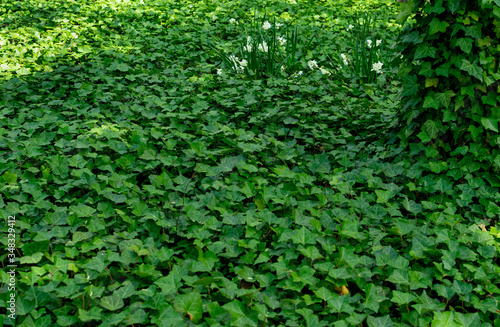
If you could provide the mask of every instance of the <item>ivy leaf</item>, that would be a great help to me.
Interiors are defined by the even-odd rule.
[[[448,7],[451,13],[452,14],[453,14],[457,11],[460,6],[460,1],[462,0],[452,0],[448,1]]]
[[[459,294],[463,295],[471,293],[473,290],[473,288],[471,284],[461,281],[458,280],[454,280],[452,287],[453,290]]]
[[[324,326],[324,323],[320,323],[319,320],[318,316],[314,314],[314,312],[310,309],[306,308],[302,308],[297,310],[297,314],[298,313],[303,316],[306,323],[306,327],[320,327]]]
[[[174,306],[175,310],[184,313],[188,315],[190,319],[193,323],[197,323],[202,317],[203,312],[202,301],[200,293],[196,292],[189,292],[191,293],[176,296],[174,302]]]
[[[402,41],[406,43],[411,43],[415,44],[422,43],[423,41],[422,37],[420,36],[418,31],[413,31],[413,32],[403,37]]]
[[[84,309],[79,308],[78,318],[84,322],[87,322],[93,320],[101,320],[102,318],[101,313],[103,309],[97,307],[93,307],[90,311],[82,310]]]
[[[403,2],[401,5],[401,9],[396,18],[396,21],[401,24],[403,24],[411,14],[414,6],[414,4],[413,0],[411,0],[407,2]]]
[[[58,155],[53,157],[50,163],[50,166],[54,174],[58,175],[63,178],[64,178],[68,177],[69,169],[69,162],[67,158]]]
[[[381,302],[387,299],[384,292],[383,288],[379,286],[375,286],[374,284],[369,284],[365,286],[366,299],[365,297],[364,307],[369,309],[377,313],[380,307]]]
[[[482,82],[483,82],[483,78],[482,74],[483,70],[482,68],[472,63],[466,59],[462,59],[460,69],[465,71],[469,73],[470,75],[475,77],[478,79]]]
[[[447,162],[441,161],[443,162],[429,162],[429,164],[431,171],[437,174],[442,173],[440,172],[445,171],[448,169],[448,165]]]
[[[325,174],[330,172],[331,168],[331,166],[327,154],[323,152],[322,154],[316,155],[314,161],[308,164],[308,166],[311,170],[313,173],[320,172],[318,173],[323,173]]]
[[[475,39],[480,39],[482,36],[482,24],[480,23],[473,24],[475,25],[465,27],[465,34],[466,36],[470,36]]]
[[[417,76],[404,76],[403,79],[404,83],[403,86],[403,90],[401,96],[402,97],[410,96],[418,92]]]
[[[425,108],[431,108],[438,109],[440,105],[440,101],[435,98],[435,94],[434,96],[429,95],[425,97],[425,98],[423,106]]]
[[[231,324],[234,326],[246,326],[257,327],[258,323],[258,319],[257,312],[251,311],[249,314],[244,304],[237,300],[233,300],[233,301],[226,304],[221,307],[231,314]]]
[[[435,98],[447,109],[451,102],[451,98],[456,95],[453,91],[449,90],[446,91],[442,93],[436,93]]]
[[[396,284],[398,284],[409,285],[410,281],[410,276],[408,271],[406,270],[399,269],[395,269],[392,273],[386,280]]]
[[[390,199],[394,197],[396,194],[393,193],[395,192],[383,190],[375,190],[375,192],[377,196],[377,203],[388,203]]]
[[[2,178],[5,182],[6,183],[12,184],[16,182],[17,180],[17,174],[7,171],[3,174]]]
[[[319,288],[319,289],[314,291],[314,294],[324,301],[328,301],[329,299],[333,297],[333,293],[331,291],[324,287]]]
[[[298,230],[294,230],[292,235],[291,237],[293,242],[296,243],[301,244],[305,246],[307,244],[315,244],[316,242],[316,238],[314,234],[308,229],[306,227],[302,227],[302,228]]]
[[[452,311],[449,311],[445,312],[434,312],[434,317],[431,324],[431,327],[457,327],[461,326],[454,321],[454,312]]]
[[[347,296],[341,295],[336,294],[338,293],[333,293],[332,297],[326,302],[328,302],[328,306],[331,308],[334,313],[339,313],[344,312],[349,313],[354,311],[355,309],[349,305],[349,302]]]
[[[102,307],[111,311],[115,311],[124,307],[124,303],[123,298],[116,294],[112,294],[114,295],[102,297],[100,304]]]
[[[181,281],[182,279],[180,270],[179,266],[174,266],[174,267],[170,273],[166,277],[162,277],[153,283],[157,285],[161,288],[163,296],[164,295],[169,295],[169,294],[177,292],[177,291],[181,286],[182,285]]]
[[[389,301],[396,303],[400,305],[407,304],[408,304],[416,299],[416,296],[415,296],[410,293],[406,293],[394,290],[392,299]]]
[[[481,123],[485,128],[493,131],[498,132],[498,122],[499,120],[492,117],[482,117],[481,119]]]
[[[439,79],[437,78],[426,78],[425,83],[425,88],[432,87],[437,87],[439,82]],[[421,71],[420,73],[422,73]]]
[[[440,32],[444,33],[449,25],[447,22],[439,20],[438,18],[433,18],[429,25],[429,35],[432,35],[437,33]]]
[[[409,200],[408,197],[404,197],[404,199],[402,202],[404,208],[408,211],[414,214],[418,214],[418,213],[422,212],[423,208],[422,205],[418,204],[414,201],[413,200]]]
[[[434,47],[429,46],[427,43],[423,43],[425,44],[419,44],[417,47],[416,52],[415,50],[414,60],[417,60],[428,57],[435,58],[437,49]]]
[[[464,38],[460,38],[456,41],[456,45],[459,46],[462,51],[468,54],[471,52],[473,45],[473,39],[472,39],[468,37]]]
[[[74,213],[79,217],[81,218],[84,217],[89,217],[93,215],[96,211],[96,209],[95,209],[83,204],[79,204],[78,206],[72,206],[71,205],[70,210]]]
[[[480,317],[478,313],[471,313],[465,314],[457,312],[454,312],[455,317],[455,321],[459,323],[461,326],[466,327],[479,327],[481,326],[481,322]]]
[[[423,128],[423,129],[431,139],[435,139],[438,136],[439,132],[438,124],[434,121],[432,120],[428,120],[424,123]]]
[[[93,258],[86,264],[85,263],[85,268],[95,270],[99,272],[99,273],[103,271],[107,266],[108,264],[105,263],[105,255],[99,254],[98,254]]]
[[[381,317],[377,317],[369,316],[367,319],[367,323],[369,327],[391,327],[395,326],[389,315],[388,315]]]

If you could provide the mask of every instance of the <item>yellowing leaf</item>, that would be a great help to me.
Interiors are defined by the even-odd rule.
[[[343,295],[348,295],[349,293],[349,292],[348,288],[344,285],[340,286],[341,287],[334,286],[335,291],[336,291],[342,294]]]
[[[426,78],[425,85],[426,88],[429,87],[433,86],[436,87],[438,86],[439,79],[437,78]]]

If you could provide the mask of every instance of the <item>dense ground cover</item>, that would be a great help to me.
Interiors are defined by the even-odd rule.
[[[480,167],[467,168],[439,159],[429,148],[401,144],[397,135],[402,126],[398,96],[402,86],[395,67],[386,62],[371,84],[363,83],[350,72],[355,56],[357,21],[367,10],[377,18],[369,30],[370,40],[383,40],[386,58],[398,58],[397,7],[392,1],[185,1],[4,1],[0,3],[0,64],[0,215],[5,219],[15,215],[16,245],[2,255],[2,325],[31,326],[367,326],[499,326],[499,232],[500,196],[496,182],[473,175]],[[298,26],[300,34],[297,70],[258,80],[231,71],[209,45],[213,43],[224,53],[236,55],[239,43],[247,41],[243,26],[254,20],[254,8],[286,27]],[[16,260],[16,321],[7,317],[10,278],[6,265],[13,256]],[[312,59],[331,75],[309,67]],[[302,47],[319,31],[306,51]],[[6,227],[2,244],[9,245]],[[348,65],[343,65],[342,53],[348,57]]]

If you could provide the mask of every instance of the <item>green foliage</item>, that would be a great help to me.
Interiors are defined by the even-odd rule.
[[[240,44],[238,53],[239,57],[235,55],[227,55],[215,46],[210,46],[224,62],[226,67],[231,69],[233,73],[239,74],[244,73],[248,78],[255,79],[261,79],[272,76],[277,77],[281,72],[297,76],[300,60],[304,53],[307,53],[309,47],[319,32],[317,32],[307,40],[301,34],[299,39],[298,26],[293,27],[283,23],[276,22],[276,16],[271,20],[264,16],[264,18],[259,18],[256,11],[249,29],[243,22],[237,24],[243,26],[243,39]],[[221,67],[217,74],[222,75],[224,71]],[[300,38],[304,44],[299,43]]]
[[[369,1],[302,2],[265,0],[254,3],[243,1],[88,1],[69,2],[40,0],[1,2],[2,58],[0,113],[0,218],[17,217],[1,231],[16,230],[16,247],[1,254],[4,267],[14,252],[16,260],[16,321],[0,311],[0,324],[7,326],[385,326],[498,326],[500,229],[498,225],[500,194],[498,187],[489,183],[486,161],[472,161],[469,156],[482,153],[482,147],[465,145],[450,149],[450,158],[444,158],[439,149],[416,142],[402,148],[397,142],[400,81],[391,67],[384,68],[386,80],[368,84],[333,73],[327,79],[318,69],[295,80],[279,75],[256,80],[236,75],[219,79],[220,58],[204,48],[201,40],[217,34],[222,50],[236,49],[243,35],[229,19],[250,20],[256,5],[293,26],[323,30],[296,63],[305,71],[310,60],[339,67],[335,54],[353,51],[353,37],[347,26],[364,12],[371,12],[379,18],[373,33],[392,46],[397,38],[396,9],[392,1]],[[443,120],[427,115],[417,138],[436,140],[456,113],[449,108]],[[429,106],[452,108],[461,93],[451,88],[428,100]],[[9,274],[1,270],[0,308],[7,307]],[[403,93],[421,92],[420,76],[408,76]],[[473,133],[496,133],[488,115]],[[431,45],[419,49],[419,56],[439,51]],[[469,74],[467,64],[460,62],[454,73]],[[494,97],[486,93],[484,103],[493,103]],[[467,41],[457,47],[469,50]],[[396,54],[387,46],[389,58]],[[473,66],[476,59],[464,57]]]
[[[372,14],[368,13],[364,13],[357,21],[353,28],[356,34],[356,39],[353,51],[352,69],[350,66],[348,61],[343,58],[342,65],[343,69],[352,70],[354,76],[366,83],[373,83],[376,79],[378,75],[382,73],[382,67],[387,61],[387,53],[384,51],[383,40],[379,39],[372,39],[377,36],[372,32],[376,27],[376,21]]]
[[[426,147],[432,147],[438,152],[432,156],[441,161],[450,164],[458,162],[460,167],[473,175],[484,179],[491,186],[500,187],[498,158],[500,154],[500,134],[498,134],[499,108],[498,96],[500,73],[498,66],[499,45],[497,40],[500,35],[500,7],[498,1],[439,1],[431,3],[414,0],[403,5],[405,14],[401,16],[402,20],[412,12],[419,14],[413,17],[402,39],[405,48],[403,52],[405,59],[400,71],[405,78],[402,95],[404,100],[403,111],[408,128],[400,135],[406,142],[421,142]],[[463,149],[467,148],[467,153],[453,152],[458,147]],[[470,169],[473,162],[478,165],[477,169]]]

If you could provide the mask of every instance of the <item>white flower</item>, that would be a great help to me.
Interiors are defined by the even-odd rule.
[[[284,64],[281,68],[281,71],[285,71],[286,67]]]
[[[367,45],[370,49],[372,46],[372,40],[368,40],[370,39],[366,40]]]
[[[286,43],[286,39],[283,37],[278,37],[279,44],[282,46],[284,46]]]
[[[308,62],[308,66],[313,70],[313,69],[318,68],[317,62],[314,60],[312,60]]]
[[[383,40],[376,40],[376,45],[377,47],[381,45],[382,41]]]
[[[243,67],[246,67],[248,64],[247,60],[243,59],[244,60],[240,61],[240,65]]]
[[[268,51],[268,47],[266,42],[264,40],[262,44],[259,44],[258,49],[263,52],[267,52]]]
[[[354,26],[353,25],[349,25],[347,29],[347,31],[348,31],[354,28]]]
[[[345,54],[341,54],[341,57],[343,61],[346,66],[348,65],[348,60],[346,55]]]
[[[276,29],[280,30],[278,29],[284,24],[278,23],[275,24]]]
[[[271,24],[267,21],[265,21],[262,28],[265,30],[269,30],[267,29],[271,28]]]
[[[302,75],[303,73],[303,71],[299,71],[298,75]]]
[[[247,52],[251,52],[252,50],[252,46],[251,41],[252,43],[252,39],[249,35],[247,38],[247,45],[243,47],[243,50]]]
[[[229,60],[236,64],[238,63],[239,59],[239,58],[233,55],[230,55],[229,58]]]
[[[372,69],[372,71],[376,71],[378,73],[382,73],[382,69],[383,63],[382,64],[379,60],[379,62],[373,64]]]
[[[327,70],[322,67],[321,66],[320,70],[322,74],[330,75],[331,73]]]
[[[228,21],[232,24],[236,23],[236,19],[232,18]]]
[[[217,75],[221,76],[223,71],[222,69],[217,69]]]

